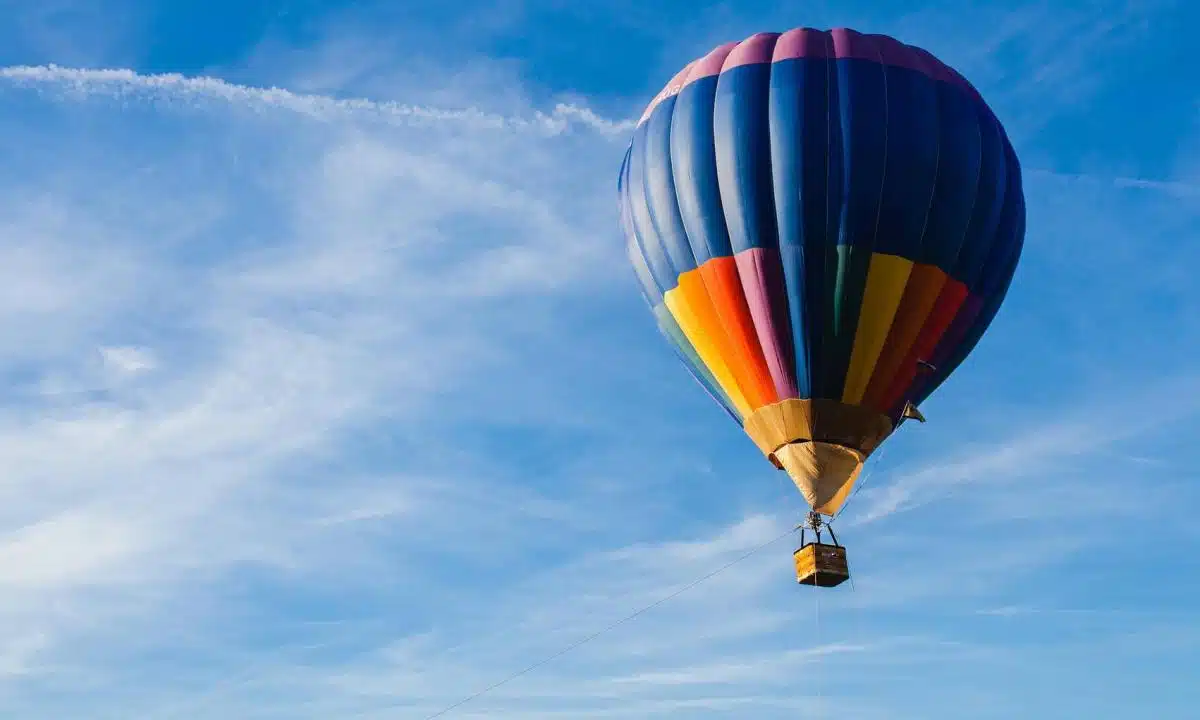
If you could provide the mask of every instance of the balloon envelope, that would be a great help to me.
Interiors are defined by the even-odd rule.
[[[1002,126],[980,95],[963,77],[927,52],[882,35],[799,29],[780,34],[765,33],[719,47],[683,68],[650,103],[635,130],[618,181],[620,214],[630,260],[664,336],[698,380],[777,466],[785,468],[814,509],[832,515],[844,502],[867,457],[888,437],[909,407],[926,399],[968,355],[988,327],[1009,288],[1024,241],[1025,209],[1019,162]]]

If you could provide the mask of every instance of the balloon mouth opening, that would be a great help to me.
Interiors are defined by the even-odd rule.
[[[772,453],[814,511],[827,515],[835,515],[848,498],[867,458],[861,451],[839,444],[816,441],[801,441],[785,445]]]
[[[778,458],[778,452],[791,445],[806,445],[804,444],[836,447],[853,454],[861,458],[861,462],[865,462],[867,456],[854,447],[838,443],[833,443],[816,440],[809,440],[805,439],[788,443],[772,452],[767,454],[767,458],[777,470],[787,471],[787,469],[783,462]]]

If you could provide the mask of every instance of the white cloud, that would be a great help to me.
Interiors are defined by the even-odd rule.
[[[539,508],[537,494],[488,487],[494,499],[511,493],[512,508],[498,514],[482,495],[471,510],[468,485],[447,476],[427,420],[463,382],[488,375],[521,325],[522,304],[617,277],[608,245],[612,161],[620,147],[595,140],[623,129],[572,105],[522,118],[317,97],[237,86],[214,80],[46,67],[0,70],[9,94],[34,86],[50,104],[70,100],[74,116],[114,117],[133,100],[189,110],[164,121],[168,132],[195,132],[199,138],[165,151],[154,139],[162,124],[91,129],[90,166],[76,165],[33,132],[28,144],[37,159],[20,192],[42,200],[9,211],[0,311],[8,316],[1,369],[42,391],[0,411],[0,498],[0,557],[6,596],[0,603],[0,642],[13,683],[25,667],[83,668],[119,677],[121,670],[90,663],[179,640],[174,633],[153,637],[177,620],[198,623],[219,610],[220,579],[255,567],[267,577],[323,577],[365,588],[378,573],[398,572],[389,555],[420,573],[421,535],[406,536],[406,523],[430,539],[450,535],[461,518],[484,530]],[[230,190],[214,174],[228,158],[259,167],[252,183]],[[123,172],[139,156],[172,173],[171,184]],[[284,143],[281,151],[258,140],[264,130],[239,124],[248,110]],[[378,427],[418,450],[397,455],[379,443]],[[36,686],[6,687],[10,710],[38,694]],[[573,152],[580,164],[545,173],[550,153]],[[342,443],[375,444],[376,458],[359,460]],[[295,126],[289,113],[321,121]],[[119,218],[109,198],[122,191]],[[566,133],[575,122],[588,136]],[[172,195],[190,193],[185,206]]]
[[[865,487],[859,495],[860,508],[850,520],[851,524],[864,524],[944,498],[963,485],[1004,484],[998,491],[1007,517],[1029,517],[1042,513],[1055,514],[1070,510],[1054,492],[1058,484],[1046,482],[1044,478],[1080,464],[1085,457],[1124,444],[1134,446],[1140,436],[1175,427],[1200,413],[1200,394],[1195,393],[1200,381],[1194,374],[1159,380],[1151,386],[1140,388],[1119,403],[1106,399],[1100,407],[1069,408],[1061,417],[1050,419],[1029,429],[1027,425],[1015,436],[999,444],[962,450],[957,455],[915,470],[898,471],[886,486]],[[1103,492],[1112,496],[1110,510],[1144,514],[1159,505],[1162,498],[1154,489],[1130,488],[1116,484],[1103,484]],[[1035,485],[1032,478],[1041,478]]]
[[[1165,180],[1131,177],[1109,177],[1083,173],[1056,173],[1034,168],[1025,171],[1031,175],[1048,177],[1067,182],[1074,182],[1125,189],[1136,189],[1157,192],[1184,200],[1200,196],[1200,185],[1183,181]]]
[[[102,513],[73,510],[37,522],[11,533],[0,547],[0,585],[10,592],[31,589],[70,588],[104,581],[106,575],[128,558],[145,540],[136,536],[137,528],[132,524]]]
[[[105,367],[121,375],[135,375],[152,370],[156,367],[156,361],[152,351],[146,348],[130,347],[103,347],[99,350]]]

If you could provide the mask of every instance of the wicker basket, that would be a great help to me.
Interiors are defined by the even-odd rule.
[[[818,543],[809,543],[794,552],[797,581],[801,584],[823,587],[834,587],[849,579],[849,573],[845,548],[843,546]]]

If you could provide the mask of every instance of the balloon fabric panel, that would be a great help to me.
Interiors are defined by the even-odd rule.
[[[724,45],[685,67],[650,104],[635,130],[618,185],[622,221],[642,288],[663,332],[697,379],[736,419],[788,398],[833,400],[898,417],[907,401],[920,402],[942,384],[980,339],[1001,304],[1019,260],[1025,217],[1019,163],[999,122],[976,91],[961,76],[924,51],[883,36],[801,29]]]

